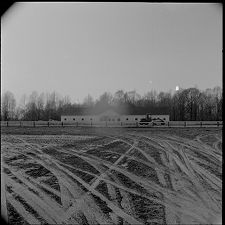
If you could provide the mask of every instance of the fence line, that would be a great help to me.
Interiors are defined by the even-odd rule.
[[[96,123],[92,122],[94,121],[88,122],[72,122],[52,121],[1,121],[1,127],[54,127],[58,126],[65,127],[71,126],[76,127],[80,126],[91,127],[151,127],[153,126],[147,125],[141,125],[140,126],[138,122],[117,122],[103,121]],[[215,127],[219,127],[223,126],[223,121],[169,121],[164,125],[154,125],[153,127],[203,127],[205,126],[209,127],[211,126]]]

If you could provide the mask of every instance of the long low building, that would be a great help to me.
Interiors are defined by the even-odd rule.
[[[64,122],[69,122],[74,123],[72,122],[88,123],[93,122],[91,123],[96,123],[106,121],[113,123],[114,121],[115,123],[122,122],[139,122],[142,118],[146,118],[146,115],[121,115],[114,111],[110,110],[109,110],[97,115],[62,115],[61,117],[61,121]],[[151,115],[152,118],[161,119],[168,123],[169,120],[169,115]]]

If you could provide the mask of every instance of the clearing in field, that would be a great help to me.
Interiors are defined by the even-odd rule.
[[[220,219],[222,212],[222,129],[166,129],[162,130],[136,129],[108,129],[104,130],[73,128],[50,128],[43,131],[41,127],[28,130],[22,128],[15,130],[6,128],[2,133],[2,144],[1,148],[2,158],[2,174],[4,181],[2,188],[5,192],[5,204],[9,223],[26,224],[123,224],[211,224]]]

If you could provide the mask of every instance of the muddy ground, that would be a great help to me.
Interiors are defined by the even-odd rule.
[[[55,127],[25,128],[7,127],[2,129],[1,141],[2,173],[5,185],[1,185],[5,192],[7,215],[10,224],[124,224],[212,224],[221,221],[222,208],[222,128],[156,128],[152,129],[140,128],[89,128]]]

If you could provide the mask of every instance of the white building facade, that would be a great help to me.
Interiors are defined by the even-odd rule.
[[[95,124],[103,122],[107,122],[110,124],[127,123],[135,123],[140,121],[141,119],[146,118],[146,115],[121,115],[116,112],[112,111],[113,110],[109,110],[97,115],[62,115],[61,118],[61,122],[70,123],[84,123],[91,124],[89,123]],[[151,115],[152,118],[159,118],[167,122],[169,121],[169,115]]]

